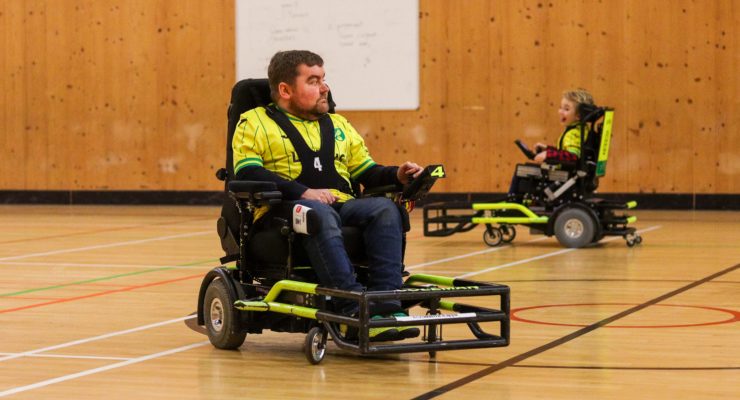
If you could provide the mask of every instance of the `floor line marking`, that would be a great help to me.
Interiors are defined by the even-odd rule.
[[[482,270],[474,271],[457,276],[455,278],[465,278],[496,270],[502,269],[530,262],[563,254],[578,250],[577,248],[567,248],[556,251],[529,258],[487,268]],[[657,225],[637,231],[639,233],[643,233],[659,229],[663,226]],[[608,242],[620,239],[620,237],[613,237],[602,241],[603,242]]]
[[[34,354],[32,355],[26,355],[26,357],[49,358],[79,359],[104,360],[113,360],[117,361],[124,360],[129,360],[133,358],[127,357],[119,357],[97,356],[71,355],[49,354]],[[19,354],[17,353],[0,353],[0,355],[5,356]]]
[[[206,345],[210,341],[203,341],[188,345],[128,360],[108,365],[54,378],[28,385],[18,387],[0,392],[0,397],[3,397],[35,389],[58,383],[67,381],[118,368],[158,358],[185,351]]]
[[[31,261],[6,262],[0,261],[0,265],[15,266],[38,266],[61,267],[71,267],[94,268],[161,268],[184,269],[193,269],[202,268],[205,266],[199,266],[195,264],[189,265],[156,265],[134,264],[123,264],[101,263],[67,263],[45,262],[29,262]],[[214,260],[203,261],[205,262],[209,262]]]
[[[506,245],[472,252],[433,261],[416,264],[406,267],[406,270],[411,270],[423,267],[457,260],[498,251],[513,247],[513,245]],[[543,237],[530,240],[524,243],[530,243],[542,241],[548,239],[548,237]]]
[[[21,290],[16,292],[0,293],[0,298],[5,297],[10,297],[30,293],[61,288],[70,286],[85,285],[97,282],[106,281],[128,276],[139,275],[154,272],[158,272],[177,269],[176,267],[156,267],[158,268],[153,268],[106,276],[73,282],[34,288]],[[202,261],[192,262],[184,265],[195,265],[212,262],[218,260],[204,260]],[[117,285],[120,287],[126,285]]]
[[[0,314],[13,312],[50,305],[59,304],[84,299],[96,297],[139,289],[167,284],[196,278],[203,278],[202,273],[168,280],[167,280],[138,285],[134,285],[118,289],[115,289],[101,292],[97,292],[85,295],[66,298],[62,298],[57,300],[33,304],[7,309],[0,309]]]
[[[53,255],[100,249],[124,246],[136,244],[173,239],[196,236],[208,234],[212,234],[212,231],[202,231],[183,234],[164,236],[130,241],[110,243],[109,244],[97,245],[75,248],[57,250],[46,252],[26,254],[0,258],[0,261],[7,261],[20,259]]]
[[[34,237],[29,237],[21,239],[17,239],[4,241],[0,241],[0,245],[23,242],[57,238],[84,235],[91,235],[104,232],[109,232],[134,229],[139,228],[143,228],[151,226],[174,225],[180,224],[184,222],[190,222],[200,220],[212,219],[209,217],[200,217],[195,219],[189,219],[178,221],[170,221],[146,224],[130,225],[119,227],[110,227],[85,231],[72,232],[63,234]]]
[[[196,317],[196,315],[189,315],[189,316],[177,318],[119,331],[112,332],[88,338],[80,339],[60,344],[37,349],[5,356],[0,358],[0,362],[33,355],[63,348],[75,346],[122,335],[133,333],[154,328],[184,321]]]

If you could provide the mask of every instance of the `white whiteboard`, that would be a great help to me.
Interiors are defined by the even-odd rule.
[[[298,49],[312,51],[323,57],[326,76],[339,110],[394,110],[415,109],[419,108],[419,55],[418,0],[236,0],[236,79],[253,78],[266,78],[270,58],[278,51]]]

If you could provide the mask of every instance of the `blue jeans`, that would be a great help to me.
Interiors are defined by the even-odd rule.
[[[360,292],[366,290],[356,279],[353,266],[345,249],[341,229],[342,225],[356,226],[363,231],[364,246],[369,260],[369,276],[367,284],[367,291],[379,291],[400,289],[402,285],[402,223],[399,209],[390,199],[377,197],[356,199],[331,206],[313,200],[298,200],[297,203],[310,207],[317,213],[321,224],[317,234],[303,237],[302,242],[322,286]],[[393,300],[371,305],[371,314],[388,314],[402,310],[400,300]],[[349,316],[359,311],[358,302],[335,298],[335,304],[339,312]]]

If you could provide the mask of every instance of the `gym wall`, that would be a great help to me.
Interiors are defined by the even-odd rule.
[[[560,1],[420,0],[420,47],[421,107],[415,111],[357,111],[344,113],[365,138],[376,161],[392,164],[411,159],[421,164],[444,163],[450,176],[435,187],[435,192],[506,192],[515,164],[524,160],[512,140],[555,142],[561,133],[557,112],[562,90],[579,86],[591,90],[599,104],[616,108],[612,148],[601,192],[707,195],[740,193],[739,83],[738,78],[740,3],[732,0],[692,1]],[[0,88],[1,191],[219,191],[222,187],[213,174],[224,162],[226,110],[234,77],[234,4],[232,0],[87,1],[79,0],[0,1]]]

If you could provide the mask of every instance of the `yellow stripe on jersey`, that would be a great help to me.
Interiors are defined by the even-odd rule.
[[[262,166],[286,180],[294,180],[301,174],[302,166],[293,145],[274,120],[267,115],[264,107],[258,107],[242,114],[234,134],[232,143],[234,167],[235,173],[247,166]],[[334,128],[334,163],[337,173],[346,180],[355,179],[376,163],[372,159],[362,137],[342,115],[330,114]],[[315,151],[321,147],[320,127],[318,121],[308,121],[286,113],[290,121],[296,128],[310,148]]]

